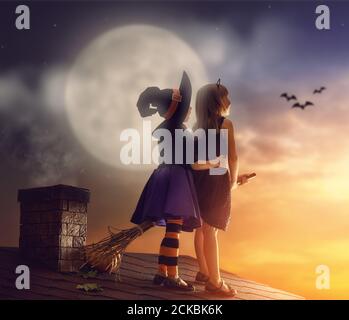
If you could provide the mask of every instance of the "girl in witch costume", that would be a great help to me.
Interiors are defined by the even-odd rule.
[[[154,171],[145,186],[132,217],[131,222],[138,224],[148,221],[152,221],[158,225],[166,227],[166,233],[161,243],[158,261],[158,271],[153,280],[153,284],[163,285],[171,289],[193,291],[194,287],[180,278],[178,272],[179,240],[181,231],[190,231],[201,226],[200,212],[190,165],[182,164],[175,164],[175,150],[173,146],[172,153],[172,164],[161,163],[158,168]],[[183,123],[188,117],[190,110],[190,103],[192,90],[188,74],[184,72],[178,89],[160,89],[156,87],[149,87],[140,95],[137,106],[142,117],[150,116],[157,112],[165,119],[158,128],[166,129],[170,131],[172,139],[172,146],[174,145],[175,129],[186,129]],[[206,169],[208,165],[204,164],[199,168]]]

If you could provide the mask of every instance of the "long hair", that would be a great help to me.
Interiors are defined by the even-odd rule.
[[[225,108],[222,102],[222,98],[227,95],[228,95],[228,91],[226,87],[219,83],[215,84],[208,84],[200,88],[197,93],[196,98],[196,115],[197,121],[194,126],[194,130],[201,128],[205,130],[210,129],[215,129],[219,131],[219,119],[222,115],[225,110]]]

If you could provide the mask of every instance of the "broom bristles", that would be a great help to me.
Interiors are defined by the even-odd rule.
[[[86,262],[80,267],[82,268],[87,265],[101,272],[107,272],[112,273],[118,271],[120,267],[121,263],[121,259],[124,252],[128,245],[134,240],[146,231],[153,227],[154,223],[150,221],[146,221],[141,224],[131,228],[121,230],[117,233],[112,233],[109,228],[110,235],[104,238],[97,243],[85,246],[83,249],[86,258]]]

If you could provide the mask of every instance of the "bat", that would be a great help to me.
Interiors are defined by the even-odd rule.
[[[304,110],[304,106],[297,102],[298,103],[293,104],[292,107],[293,108],[300,108]]]
[[[312,102],[308,101],[306,101],[304,105],[304,108],[308,106],[314,106],[314,104]]]
[[[294,95],[288,95],[287,93],[283,93],[279,96],[284,98],[288,101],[293,100],[297,100],[296,96]]]
[[[321,92],[327,88],[322,86],[320,89],[315,89],[313,92],[313,94],[317,94],[318,92],[318,94],[323,93]]]
[[[256,173],[250,173],[252,174],[248,174],[247,177],[247,181],[248,181],[253,178],[256,177]],[[241,185],[241,181],[238,180],[237,184],[240,185]]]
[[[303,104],[301,104],[298,102],[294,104],[293,104],[292,108],[297,108],[297,107],[302,109],[303,110],[308,106],[315,105],[312,102],[308,101],[307,101]]]

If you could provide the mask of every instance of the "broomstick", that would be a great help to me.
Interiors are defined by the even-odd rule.
[[[110,235],[106,237],[94,244],[88,245],[82,248],[86,261],[80,268],[81,269],[87,266],[100,272],[107,272],[112,273],[117,272],[120,267],[122,255],[129,244],[138,237],[155,225],[155,223],[151,221],[146,221],[136,226],[128,229],[121,230],[117,233],[113,233],[108,227]]]
[[[80,268],[81,269],[87,266],[100,272],[116,273],[119,269],[121,264],[121,258],[127,247],[131,242],[155,225],[155,223],[151,221],[146,221],[136,226],[128,229],[121,230],[117,233],[113,233],[108,227],[110,235],[94,244],[88,245],[82,248],[86,261]],[[248,180],[254,178],[257,174],[253,173],[246,176]]]

